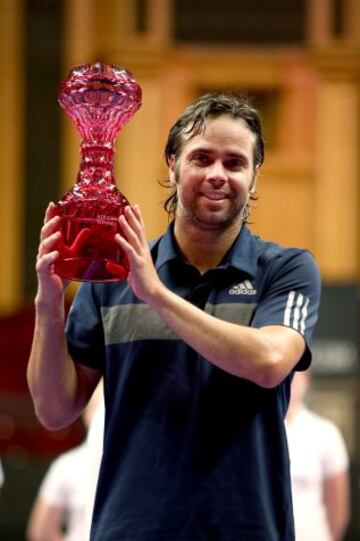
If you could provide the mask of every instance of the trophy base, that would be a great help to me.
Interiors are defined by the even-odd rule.
[[[64,278],[77,281],[100,282],[112,282],[126,279],[129,267],[127,257],[115,240],[115,235],[120,232],[118,217],[121,213],[119,206],[105,201],[81,200],[59,204],[60,225],[61,237],[58,245],[59,257],[54,266],[55,273]]]
[[[101,260],[77,257],[74,258],[68,258],[57,261],[54,266],[55,272],[63,278],[75,281],[94,282],[115,282],[125,280],[128,274],[128,269],[124,266],[107,259]],[[109,271],[113,266],[116,267],[116,274]]]

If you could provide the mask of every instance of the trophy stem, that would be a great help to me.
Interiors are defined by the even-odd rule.
[[[77,183],[82,183],[82,182],[98,184],[104,184],[105,182],[115,184],[114,167],[113,157],[115,150],[115,145],[111,143],[83,142],[80,147],[81,157],[80,167],[77,179]]]

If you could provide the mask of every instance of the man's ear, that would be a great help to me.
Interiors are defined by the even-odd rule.
[[[249,193],[252,195],[254,194],[256,190],[256,186],[259,173],[260,169],[260,167],[258,164],[255,168],[255,169]]]
[[[171,185],[174,186],[175,186],[176,182],[176,178],[175,169],[176,165],[175,164],[175,158],[172,156],[169,161],[169,180]]]

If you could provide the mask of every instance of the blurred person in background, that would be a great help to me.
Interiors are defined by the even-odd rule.
[[[84,425],[87,429],[87,437],[81,445],[62,454],[55,459],[46,473],[31,511],[27,527],[26,541],[88,541],[90,534],[91,518],[101,457],[103,440],[104,408],[102,396],[102,387],[100,383],[83,414]]]
[[[3,485],[4,483],[4,473],[1,461],[0,459],[0,490]]]
[[[286,417],[286,425],[290,456],[290,466],[292,485],[296,541],[341,541],[344,537],[349,521],[349,475],[348,471],[349,463],[348,456],[344,441],[339,429],[333,422],[309,410],[305,405],[304,401],[311,377],[309,371],[304,372],[296,372],[292,383],[290,404]]]

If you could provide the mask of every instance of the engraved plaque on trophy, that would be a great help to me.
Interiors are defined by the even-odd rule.
[[[115,139],[121,129],[141,105],[141,89],[130,72],[122,67],[99,63],[80,65],[71,71],[69,77],[60,85],[59,102],[76,126],[82,138],[80,167],[76,183],[62,198],[57,205],[61,221],[61,238],[58,246],[59,258],[55,265],[55,272],[66,279],[95,282],[104,281],[114,281],[125,279],[128,273],[128,262],[126,256],[114,238],[116,233],[121,233],[118,221],[119,217],[129,203],[115,184],[113,159],[115,148]],[[115,268],[116,274],[110,271]]]

